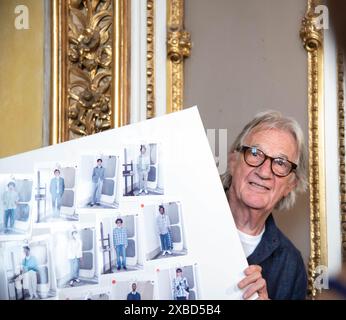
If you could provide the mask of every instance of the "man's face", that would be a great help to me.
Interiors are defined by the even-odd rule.
[[[24,254],[25,256],[29,256],[30,251],[26,249],[24,249]]]
[[[177,271],[176,274],[177,277],[181,277],[182,276],[182,272],[181,271]]]
[[[132,290],[135,291],[136,291],[136,284],[134,282],[132,285]]]
[[[12,191],[14,190],[14,187],[11,183],[8,187],[9,190]]]
[[[100,167],[102,165],[102,161],[97,161],[97,165]]]
[[[160,208],[159,211],[162,216],[164,213],[164,209],[162,208]]]
[[[59,178],[58,177],[60,176],[60,172],[59,171],[55,171],[55,174],[54,172],[55,177]]]
[[[244,157],[242,153],[234,152],[230,159],[230,168],[232,179],[231,192],[233,192],[237,201],[235,205],[259,210],[265,213],[270,213],[281,199],[289,194],[296,185],[296,178],[294,172],[285,177],[278,177],[274,175],[271,169],[271,160],[267,159],[260,167],[251,167],[244,161]],[[292,162],[297,163],[297,156],[296,143],[294,137],[288,132],[277,129],[261,129],[263,130],[253,132],[248,135],[244,141],[244,145],[257,147],[267,155],[273,157],[282,157],[287,159]]]
[[[122,222],[118,221],[119,222],[116,222],[117,227],[120,227],[118,228],[122,227]]]

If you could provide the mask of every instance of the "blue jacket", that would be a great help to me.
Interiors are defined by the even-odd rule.
[[[65,186],[64,179],[61,177],[59,177],[59,186],[57,186],[57,180],[56,178],[52,178],[50,184],[50,193],[53,195],[59,194],[61,197],[64,192],[65,188]]]
[[[100,180],[101,181],[103,181],[105,177],[105,168],[101,166],[102,167],[98,167],[98,166],[93,168],[92,178],[92,182],[95,183],[96,183]]]
[[[266,280],[268,293],[270,299],[279,300],[300,300],[305,299],[307,292],[307,276],[303,260],[301,254],[282,232],[278,228],[275,223],[272,214],[267,219],[265,226],[265,231],[260,242],[253,253],[247,258],[249,265],[260,265],[262,268],[262,277]]]
[[[22,265],[23,269],[24,272],[33,271],[38,272],[38,266],[36,258],[33,256],[29,256],[29,258],[28,259],[24,258],[22,261]]]

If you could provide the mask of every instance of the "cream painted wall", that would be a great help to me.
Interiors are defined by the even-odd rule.
[[[228,146],[242,128],[257,112],[269,109],[275,109],[295,118],[299,121],[307,137],[308,126],[307,105],[307,55],[303,48],[299,35],[301,21],[306,9],[306,0],[185,0],[185,22],[186,30],[191,32],[193,45],[191,58],[186,60],[185,79],[185,106],[198,105],[206,128],[228,129]],[[309,255],[309,207],[308,192],[298,198],[297,204],[293,210],[275,214],[277,224],[298,248],[307,263]]]
[[[42,146],[42,131],[43,87],[44,51],[43,46],[44,38],[43,34],[44,16],[44,0],[0,0],[0,117],[1,121],[0,130],[0,158],[18,153],[34,149]],[[26,5],[29,10],[29,30],[16,30],[14,23],[16,15],[14,11],[17,5]]]

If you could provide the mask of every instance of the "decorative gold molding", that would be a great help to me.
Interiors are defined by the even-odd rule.
[[[314,285],[316,274],[316,267],[322,265],[327,266],[327,242],[325,196],[325,176],[324,153],[324,122],[323,85],[323,35],[322,31],[316,28],[316,24],[317,16],[314,11],[315,7],[321,3],[317,0],[308,0],[307,13],[303,19],[300,34],[304,47],[307,51],[308,57],[308,104],[309,126],[309,177],[310,199],[310,242],[311,250],[308,270],[309,284],[308,288],[310,297],[314,298],[318,293]]]
[[[342,253],[343,261],[346,262],[346,186],[345,163],[345,102],[345,75],[344,54],[341,50],[338,53],[337,67],[338,79],[338,121],[339,143],[339,156],[340,196],[341,223],[342,241]]]
[[[147,93],[146,118],[149,119],[155,117],[156,112],[155,103],[155,0],[147,0],[147,57],[146,55],[147,61],[147,65],[146,69],[147,75],[147,80],[146,89]]]
[[[192,44],[191,43],[190,34],[184,30],[184,0],[167,0],[167,25],[168,29],[167,40],[167,58],[168,56],[167,65],[167,112],[173,112],[182,110],[183,106],[184,78],[184,58],[190,57]]]
[[[120,127],[130,123],[130,105],[131,75],[130,71],[131,35],[131,0],[113,0],[115,4],[114,24],[115,28],[114,36],[115,38],[113,45],[113,50],[115,58],[115,63],[112,70],[114,76],[115,90],[113,90],[113,101],[115,102],[114,109],[114,126]]]
[[[51,144],[57,143],[103,131],[116,126],[127,124],[129,120],[128,97],[129,86],[127,76],[129,71],[128,56],[128,0],[52,0],[52,65],[52,90],[51,135],[50,139]]]

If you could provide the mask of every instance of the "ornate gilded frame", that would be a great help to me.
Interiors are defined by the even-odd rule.
[[[338,54],[337,66],[338,82],[338,96],[338,121],[339,143],[339,160],[340,192],[340,203],[341,217],[342,249],[342,257],[344,262],[346,262],[346,186],[345,163],[345,121],[346,123],[345,113],[345,56],[343,51],[339,51]]]
[[[129,108],[128,104],[130,87],[129,82],[129,57],[130,47],[129,16],[130,0],[107,0],[103,1],[93,0],[51,0],[51,37],[52,41],[51,50],[51,101],[50,124],[50,144],[60,143],[74,138],[91,134],[129,123]]]
[[[183,108],[184,80],[184,59],[191,55],[191,47],[192,47],[190,35],[191,34],[184,29],[184,0],[167,0],[167,59],[167,113],[178,111]]]
[[[130,79],[129,61],[130,47],[130,16],[131,0],[104,0],[103,13],[99,12],[97,5],[101,1],[93,0],[51,0],[51,37],[52,41],[51,52],[50,145],[78,137],[91,134],[130,123],[130,107],[129,103]],[[184,59],[190,56],[191,48],[190,34],[184,30],[184,0],[166,0],[167,12],[167,78],[167,103],[166,112],[173,112],[183,109],[184,69]],[[156,0],[146,0],[146,118],[156,117],[155,84],[155,10]],[[87,25],[93,25],[92,31],[101,30],[101,48],[88,48],[88,44],[82,43],[89,41],[88,37],[93,36],[93,32],[87,32]],[[90,80],[96,78],[99,69],[104,73],[99,78],[108,79],[108,83],[101,88]],[[80,80],[89,82],[90,91],[83,89],[78,92],[73,92],[74,85],[73,81],[80,84]],[[84,30],[76,32],[77,26],[76,20],[81,19],[84,14],[89,23],[85,23]],[[106,25],[98,26],[99,19],[101,14],[105,15]],[[101,68],[92,68],[95,61]],[[104,92],[104,87],[109,84],[110,88]],[[95,56],[97,51],[101,52],[99,57]],[[108,38],[108,42],[104,43],[102,39]],[[70,78],[71,72],[75,79]],[[80,69],[86,73],[86,77]],[[104,61],[100,61],[105,56]]]
[[[183,109],[184,77],[184,59],[190,56],[192,46],[189,32],[184,29],[184,0],[166,0],[167,14],[167,64],[166,68],[167,72],[166,82],[167,102],[166,113],[178,111]],[[147,95],[146,108],[146,118],[149,119],[156,116],[155,86],[155,0],[147,0],[147,56],[146,54],[147,64],[146,68],[147,74],[147,78],[146,91]]]
[[[323,31],[317,29],[317,23],[318,16],[315,12],[315,8],[320,4],[320,0],[308,0],[307,5],[307,11],[303,19],[300,34],[308,56],[308,105],[309,127],[309,179],[310,201],[310,254],[308,270],[309,283],[308,288],[309,295],[313,298],[318,294],[317,290],[314,284],[317,274],[317,266],[328,266],[327,253],[326,207],[325,188],[325,182],[324,147],[325,143],[324,138],[324,122],[323,81],[324,77],[323,72]]]

